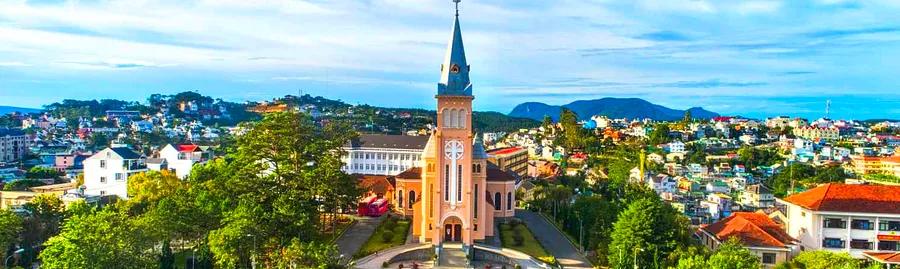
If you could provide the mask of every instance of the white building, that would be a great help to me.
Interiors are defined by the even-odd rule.
[[[683,142],[679,141],[675,141],[668,144],[670,154],[671,153],[684,153],[686,152],[685,145]]]
[[[802,193],[792,195],[776,202],[786,206],[786,230],[790,236],[799,240],[804,250],[828,250],[838,252],[847,252],[855,258],[864,259],[864,253],[868,254],[889,252],[894,253],[900,252],[900,186],[868,185],[855,185],[831,183],[822,185]]]
[[[0,163],[9,163],[21,161],[26,154],[28,143],[28,136],[22,130],[16,129],[0,129]]]
[[[775,205],[775,198],[772,192],[766,187],[760,184],[746,186],[746,187],[741,195],[741,203],[744,207],[757,209],[758,208],[766,208],[771,207]]]
[[[344,165],[342,170],[349,174],[385,175],[394,176],[412,167],[423,167],[424,163],[421,157],[429,137],[425,136],[381,135],[377,135],[363,134],[358,138],[351,141],[343,147],[345,154],[342,158]]]
[[[127,181],[128,177],[134,174],[147,171],[147,168],[144,156],[134,152],[127,148],[107,148],[97,153],[83,161],[84,169],[84,193],[88,196],[97,196],[116,195],[123,199],[127,199]]]
[[[184,179],[189,176],[193,166],[199,163],[203,163],[212,158],[211,151],[206,147],[190,144],[186,144],[174,146],[170,144],[166,146],[159,152],[160,158],[165,159],[168,170],[174,170],[175,173],[179,178]]]

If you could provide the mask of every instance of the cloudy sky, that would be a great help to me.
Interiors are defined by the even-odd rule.
[[[462,0],[461,22],[475,90],[477,109],[507,112],[517,104],[529,100],[561,105],[575,100],[608,97],[637,97],[674,108],[702,107],[725,114],[763,117],[784,114],[818,118],[824,114],[826,100],[831,100],[833,118],[900,118],[900,0],[844,1],[840,0],[742,1],[665,0]],[[384,106],[432,108],[439,69],[452,21],[451,0],[352,0],[330,1],[304,0],[1,0],[0,5],[0,105],[36,107],[66,98],[143,100],[151,93],[171,93],[190,90],[232,101],[261,100],[302,92],[346,101]]]

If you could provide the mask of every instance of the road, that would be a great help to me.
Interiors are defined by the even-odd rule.
[[[535,236],[548,252],[556,258],[564,268],[592,268],[591,264],[577,250],[575,246],[571,244],[565,236],[544,218],[537,213],[525,210],[516,210],[516,217],[524,221],[525,223]]]
[[[357,252],[368,239],[372,235],[382,219],[383,218],[360,217],[362,218],[357,219],[357,223],[353,224],[336,242],[337,243],[339,252],[346,257],[350,257]]]

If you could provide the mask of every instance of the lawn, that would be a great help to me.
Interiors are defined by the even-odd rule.
[[[383,221],[371,236],[353,257],[355,259],[364,257],[381,250],[405,244],[408,232],[410,228],[411,220],[393,217],[389,217]]]
[[[537,258],[543,261],[551,264],[555,263],[555,258],[546,251],[543,247],[536,239],[526,225],[518,222],[510,224],[508,223],[500,224],[500,233],[502,245],[503,247],[517,250]]]

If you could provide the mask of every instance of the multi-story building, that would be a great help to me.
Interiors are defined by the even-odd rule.
[[[835,127],[823,127],[806,126],[793,129],[793,134],[798,137],[813,140],[818,139],[833,140],[837,140],[840,134],[840,130]]]
[[[746,186],[741,196],[741,204],[745,207],[749,209],[755,209],[766,208],[771,207],[775,205],[775,198],[772,192],[768,188],[761,184],[755,184]]]
[[[364,134],[350,141],[343,147],[345,154],[342,158],[344,165],[342,170],[349,174],[380,175],[395,176],[413,167],[423,167],[422,155],[429,137],[425,136],[385,135]]]
[[[90,196],[99,196],[116,195],[123,199],[127,199],[127,181],[130,176],[134,174],[147,171],[146,161],[145,157],[127,148],[121,147],[103,149],[102,150],[83,161],[84,169],[84,194]]]
[[[900,176],[900,156],[879,157],[877,156],[851,155],[850,157],[852,166],[854,173],[860,176],[870,174],[886,174]]]
[[[500,148],[487,151],[488,157],[488,161],[496,165],[501,169],[512,172],[520,177],[523,177],[527,175],[528,161],[528,153],[527,149],[519,147],[509,147],[507,148]]]
[[[701,243],[711,250],[716,250],[720,245],[731,238],[735,238],[750,251],[759,257],[764,268],[772,268],[777,264],[789,260],[800,251],[797,241],[782,230],[781,226],[772,220],[766,214],[751,212],[735,212],[734,214],[717,222],[701,227],[697,233]]]
[[[190,175],[192,168],[196,164],[205,162],[213,157],[212,152],[207,147],[190,144],[173,145],[169,144],[159,151],[159,157],[166,160],[167,169],[174,170],[175,174],[180,178],[183,179]]]
[[[12,129],[0,128],[0,163],[11,163],[21,161],[26,155],[28,144],[28,136],[21,129]]]
[[[786,230],[790,236],[799,240],[802,247],[806,250],[816,250],[821,249],[848,253],[854,257],[862,259],[865,253],[890,252],[897,253],[900,249],[900,186],[868,185],[855,185],[831,183],[789,196],[777,202],[785,206],[787,219]]]

